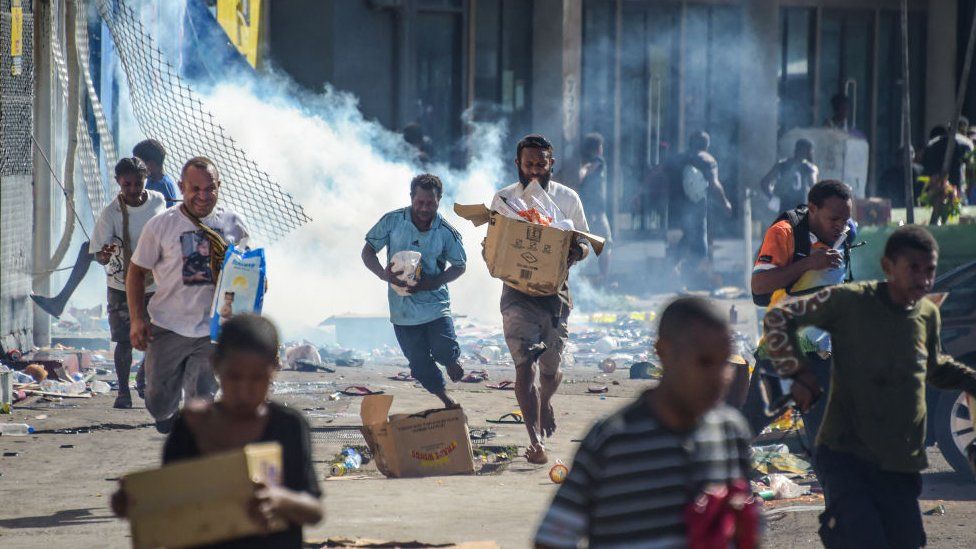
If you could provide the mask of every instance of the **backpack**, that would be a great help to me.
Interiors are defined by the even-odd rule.
[[[811,252],[810,232],[807,205],[801,204],[795,208],[782,213],[774,220],[773,225],[784,220],[790,224],[793,233],[794,249],[791,263],[807,257]],[[856,228],[852,222],[848,221],[849,233],[843,244],[843,255],[847,270],[845,282],[853,281],[853,276],[850,258],[851,244],[856,235]],[[763,294],[752,293],[752,297],[755,305],[763,307],[769,306],[773,293]],[[793,283],[785,289],[788,295],[803,295],[812,293],[820,288],[813,288],[797,293],[792,293]]]

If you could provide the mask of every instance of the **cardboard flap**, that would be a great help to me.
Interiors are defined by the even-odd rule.
[[[606,240],[602,237],[589,233],[577,230],[573,232],[587,239],[591,245],[592,249],[597,255],[601,254],[604,248]]]
[[[477,227],[487,223],[490,218],[490,212],[488,208],[482,204],[463,205],[455,203],[454,206],[454,212],[461,217],[472,222]]]
[[[363,398],[361,405],[361,417],[363,424],[367,426],[379,424],[387,422],[388,414],[392,405],[393,395],[368,395]]]

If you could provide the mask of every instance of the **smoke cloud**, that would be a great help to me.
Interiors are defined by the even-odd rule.
[[[294,95],[294,88],[280,77],[268,77],[259,90],[236,83],[223,83],[206,94],[207,106],[250,156],[301,203],[314,221],[266,248],[269,265],[269,288],[264,311],[280,324],[285,333],[304,333],[330,315],[349,313],[387,315],[387,287],[364,268],[360,259],[365,234],[382,215],[391,210],[409,205],[409,181],[423,170],[400,135],[364,118],[353,96],[327,87],[321,95]],[[441,203],[441,214],[462,233],[469,261],[467,273],[451,286],[453,312],[488,320],[496,318],[500,283],[490,278],[480,256],[484,227],[478,229],[453,214],[452,203],[488,202],[502,179],[502,126],[468,121],[469,134],[467,148],[472,154],[467,169],[458,172],[440,164],[426,167],[445,182],[445,196]],[[252,245],[263,245],[259,238]]]

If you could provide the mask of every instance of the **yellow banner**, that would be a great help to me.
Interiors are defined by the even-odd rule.
[[[11,51],[10,56],[15,57],[22,56],[23,52],[23,11],[19,0],[14,0],[11,9]]]
[[[261,0],[218,0],[217,9],[217,19],[231,41],[253,68],[257,66],[261,11]]]

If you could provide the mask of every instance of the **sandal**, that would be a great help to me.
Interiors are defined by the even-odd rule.
[[[609,390],[607,386],[592,386],[587,389],[588,393],[595,394],[601,394],[608,393]]]
[[[482,370],[469,372],[459,381],[467,383],[479,383],[488,379],[488,372],[483,369]]]
[[[487,423],[496,424],[524,424],[524,418],[520,412],[513,412],[504,415],[495,420],[486,420]]]
[[[372,390],[365,386],[349,386],[341,391],[340,390],[341,394],[348,396],[362,396],[379,395],[384,394],[384,390],[376,391]]]
[[[485,441],[493,439],[498,435],[490,429],[472,429],[470,432],[470,437],[472,441]]]
[[[498,384],[486,384],[485,386],[492,389],[501,390],[510,390],[515,391],[515,382],[510,380],[500,381]]]
[[[395,381],[399,381],[410,382],[417,381],[408,371],[402,371],[394,376],[389,376],[388,379]]]

